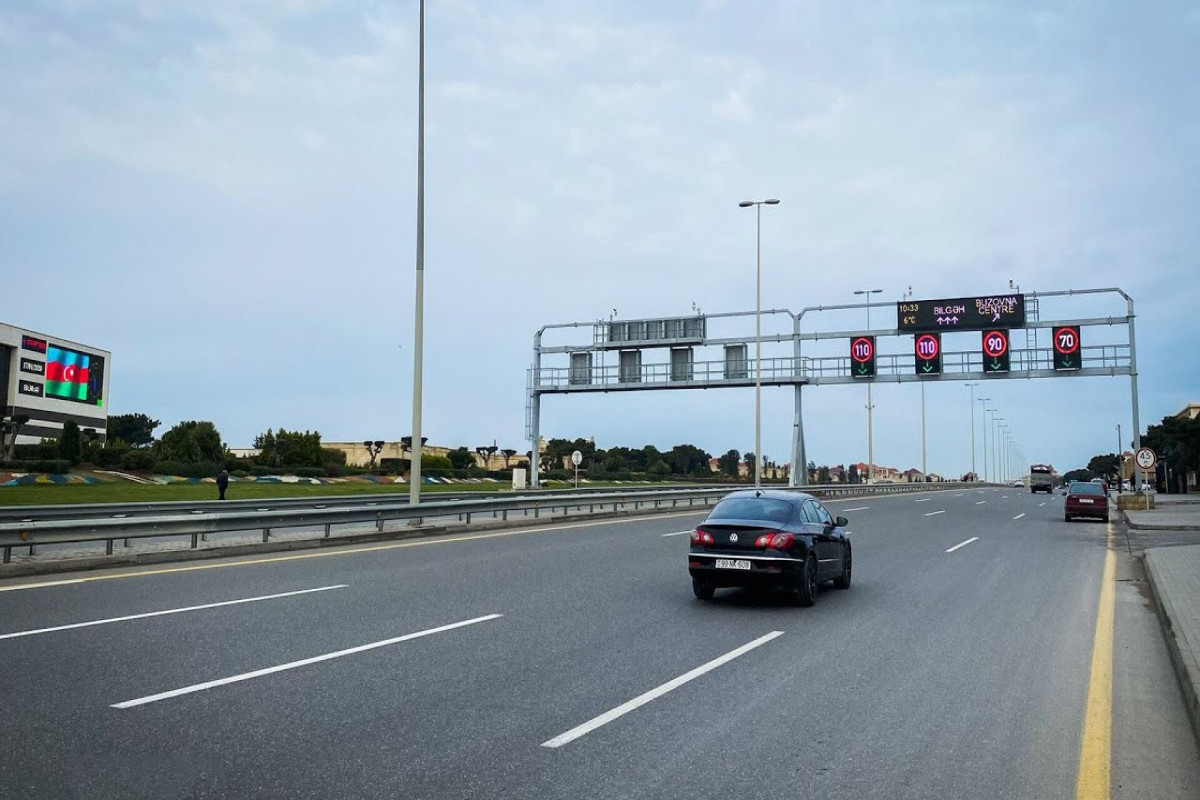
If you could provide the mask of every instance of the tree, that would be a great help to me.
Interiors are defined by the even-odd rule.
[[[747,475],[752,478],[756,475],[756,465],[757,457],[755,453],[751,452],[744,453],[743,459],[747,468]]]
[[[1188,472],[1200,470],[1200,419],[1179,419],[1173,416],[1164,418],[1161,424],[1149,426],[1141,441],[1142,446],[1153,448],[1162,463],[1176,476],[1182,476]],[[1148,480],[1154,481],[1154,476],[1150,473]]]
[[[268,466],[295,467],[322,467],[326,462],[321,445],[321,433],[314,431],[291,431],[281,428],[275,432],[271,430],[257,436],[254,441],[255,447],[261,451],[259,458],[260,462]]]
[[[517,455],[518,451],[514,449],[502,449],[500,452],[504,459],[505,465],[505,470],[509,469],[510,459]]]
[[[1090,481],[1095,476],[1089,469],[1076,469],[1068,472],[1063,476],[1064,483],[1068,483],[1073,481],[1084,482]]]
[[[674,474],[684,476],[704,477],[712,474],[709,465],[712,457],[709,453],[691,444],[680,444],[673,447],[666,455],[666,459]]]
[[[166,461],[175,461],[191,464],[223,461],[225,449],[218,431],[211,421],[185,421],[177,424],[161,437],[159,458]]]
[[[739,466],[741,459],[739,452],[735,449],[731,449],[718,458],[718,468],[721,474],[736,478],[739,473]]]
[[[79,462],[81,451],[81,438],[79,426],[75,421],[69,419],[64,424],[62,434],[58,441],[58,450],[60,458],[69,462],[73,465]]]
[[[464,470],[471,466],[475,466],[475,460],[473,455],[465,446],[461,446],[448,452],[446,456],[449,460],[452,469],[459,470]]]
[[[108,418],[107,425],[106,441],[113,442],[119,439],[132,447],[148,447],[153,441],[153,430],[162,424],[143,413],[132,413],[130,414],[113,415]]]
[[[856,464],[851,464],[846,473],[849,484],[858,484],[860,480],[858,469]]]
[[[817,482],[822,485],[826,485],[831,483],[830,467],[826,466],[820,466],[818,469],[818,475]]]
[[[1087,466],[1087,470],[1098,476],[1113,476],[1117,475],[1119,468],[1119,457],[1115,454],[1095,455],[1089,462]]]

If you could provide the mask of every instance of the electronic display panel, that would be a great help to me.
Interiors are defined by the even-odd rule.
[[[46,350],[44,396],[96,406],[103,406],[104,357],[97,355],[85,353],[50,344]]]

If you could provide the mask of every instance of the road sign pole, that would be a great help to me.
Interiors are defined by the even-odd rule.
[[[1134,434],[1133,447],[1135,454],[1141,447],[1138,388],[1138,375],[1136,353],[1135,321],[1134,300],[1126,295],[1130,354],[1130,377],[1132,418]],[[1144,472],[1139,468],[1137,474],[1138,480],[1136,490],[1140,494],[1145,480]]]
[[[922,474],[926,481],[928,480],[927,464],[926,457],[926,417],[925,394],[925,384],[921,383],[921,420],[922,442]]]

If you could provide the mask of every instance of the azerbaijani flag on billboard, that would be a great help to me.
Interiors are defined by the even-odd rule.
[[[91,356],[51,345],[47,350],[45,389],[45,396],[86,402],[88,398],[89,369]]]

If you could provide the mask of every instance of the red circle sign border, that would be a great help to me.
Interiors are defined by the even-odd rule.
[[[1053,334],[1053,342],[1055,351],[1063,355],[1071,355],[1078,351],[1080,346],[1080,336],[1075,327],[1069,326],[1063,327],[1055,328]],[[1075,340],[1074,347],[1069,350],[1064,350],[1059,347],[1058,340],[1059,334],[1064,331],[1069,331],[1073,336]]]
[[[938,358],[940,354],[940,343],[935,335],[926,333],[917,337],[915,341],[915,353],[918,358],[927,361],[932,361]],[[927,357],[921,354],[919,344],[926,339],[933,341],[935,345],[935,350],[933,354]]]
[[[1006,332],[999,330],[990,330],[984,332],[982,341],[984,351],[990,358],[999,358],[1009,351],[1009,338]],[[1004,344],[1003,349],[997,353],[993,353],[989,351],[987,346],[988,338],[994,335],[1002,337]]]
[[[859,337],[851,341],[851,358],[857,363],[865,363],[874,357],[874,345],[868,337]],[[861,360],[855,356],[855,347],[859,342],[863,342],[867,344],[870,349],[870,354]]]

